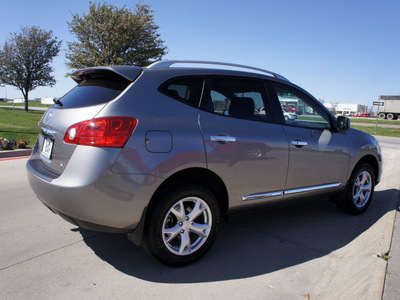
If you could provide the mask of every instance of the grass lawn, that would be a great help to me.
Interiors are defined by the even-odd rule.
[[[44,111],[38,111],[32,110],[28,112],[28,113],[22,110],[14,110],[7,108],[0,108],[0,136],[9,140],[13,139],[17,141],[17,140],[24,139],[28,142],[28,147],[33,147],[38,136],[38,131],[37,126],[38,122],[44,113]]]
[[[376,135],[382,136],[399,137],[400,137],[400,127],[398,128],[387,128],[379,127],[379,125],[378,123],[377,131]],[[365,132],[372,135],[375,135],[375,126],[357,126],[352,124],[351,127],[352,128]]]
[[[376,118],[350,118],[352,124],[353,123],[367,123],[376,124]],[[384,120],[378,119],[378,124],[385,124],[400,125],[400,119],[398,120]]]

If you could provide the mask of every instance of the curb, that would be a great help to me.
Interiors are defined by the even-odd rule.
[[[399,249],[400,241],[400,194],[398,194],[398,200],[396,206],[396,214],[394,222],[393,232],[389,254],[389,258],[387,264],[386,275],[382,297],[383,300],[393,300],[397,299],[400,292],[400,287],[398,283],[400,279],[400,247]]]
[[[32,152],[32,149],[21,149],[17,150],[6,150],[0,151],[0,159],[8,158],[12,158],[21,157],[30,156]]]

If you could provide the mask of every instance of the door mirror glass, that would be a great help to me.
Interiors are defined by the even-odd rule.
[[[337,127],[341,130],[349,130],[350,128],[350,119],[346,117],[342,116],[339,116],[337,119]]]

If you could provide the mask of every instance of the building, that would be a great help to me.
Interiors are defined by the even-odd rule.
[[[368,112],[368,106],[366,105],[355,104],[345,103],[333,104],[335,103],[323,103],[325,107],[327,107],[332,113],[340,115],[354,115]]]

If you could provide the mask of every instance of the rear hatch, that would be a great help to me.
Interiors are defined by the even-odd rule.
[[[49,108],[42,118],[39,124],[39,137],[30,161],[31,167],[44,178],[50,180],[60,176],[68,163],[77,145],[63,142],[67,129],[72,125],[84,121],[93,119],[110,101],[118,99],[127,88],[141,73],[142,69],[138,67],[99,67],[80,70],[75,72],[70,76],[79,84],[60,99],[55,100],[55,104]]]

